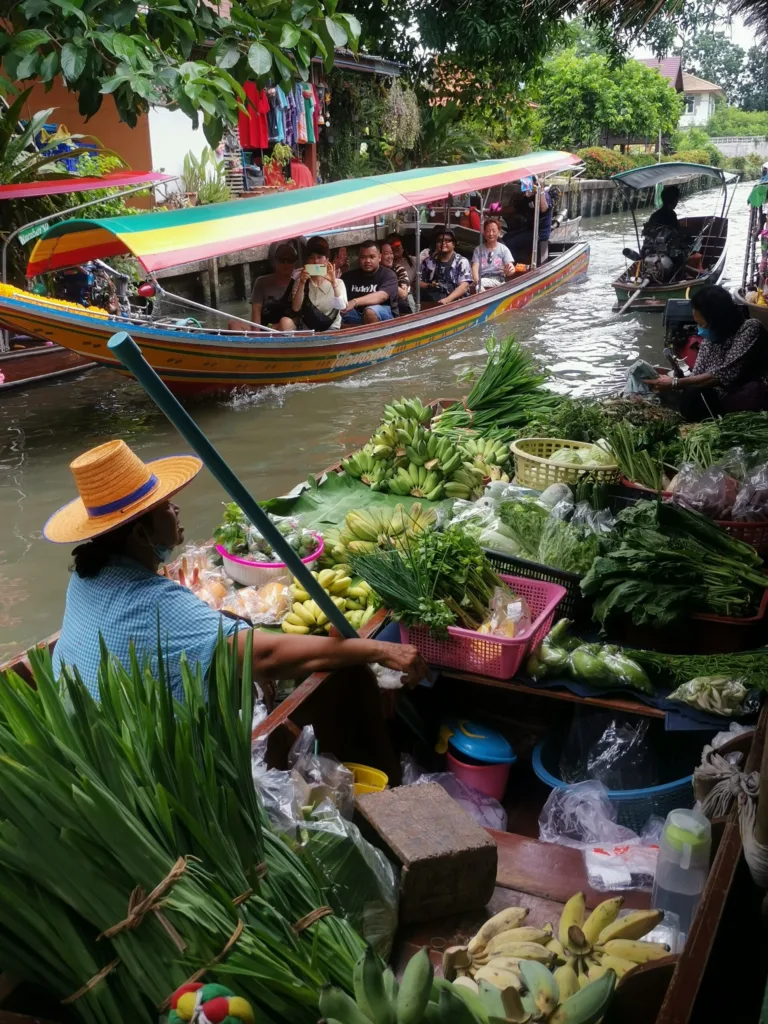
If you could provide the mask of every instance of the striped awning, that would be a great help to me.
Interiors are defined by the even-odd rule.
[[[99,177],[78,177],[42,179],[26,183],[0,184],[0,200],[31,198],[55,194],[65,194],[115,188],[128,188],[140,186],[144,184],[148,186],[174,180],[174,176],[157,172],[119,171]]]
[[[465,194],[524,178],[579,166],[579,158],[567,152],[547,151],[521,156],[448,167],[424,168],[367,178],[339,181],[314,187],[174,211],[91,220],[73,219],[52,226],[34,247],[27,270],[28,277],[79,264],[91,259],[133,253],[149,273],[254,247],[359,223],[383,214]]]

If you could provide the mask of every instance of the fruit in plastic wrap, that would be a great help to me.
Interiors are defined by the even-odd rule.
[[[486,618],[479,628],[478,632],[488,635],[500,636],[511,639],[520,636],[530,629],[532,620],[528,604],[524,597],[517,595],[506,586],[500,586],[495,588]]]

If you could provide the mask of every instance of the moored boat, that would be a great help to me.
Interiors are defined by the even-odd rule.
[[[728,199],[727,186],[732,179],[722,169],[695,164],[672,162],[640,167],[614,175],[612,179],[628,203],[636,235],[637,251],[623,250],[630,264],[612,283],[617,300],[613,310],[622,312],[627,309],[663,312],[669,299],[687,298],[702,288],[719,282],[725,266],[728,231],[727,203]],[[679,218],[677,231],[678,239],[685,240],[683,257],[668,254],[669,238],[664,237],[656,244],[641,236],[634,210],[639,191],[665,183],[691,177],[708,177],[719,183],[722,190],[722,206],[718,215]]]
[[[137,311],[135,316],[116,315],[100,310],[79,308],[18,289],[0,290],[0,318],[16,329],[59,344],[98,363],[120,369],[106,342],[118,330],[129,329],[150,365],[173,390],[198,392],[249,386],[328,381],[342,378],[394,357],[443,340],[520,306],[587,271],[590,246],[579,241],[552,243],[546,264],[522,272],[500,287],[382,323],[326,333],[279,332],[242,320],[243,330],[217,329],[186,320],[153,319]],[[555,151],[459,166],[416,170],[354,181],[344,181],[277,195],[165,213],[89,221],[73,220],[52,227],[36,245],[27,268],[30,277],[80,264],[89,259],[133,253],[148,274],[189,262],[325,231],[459,195],[579,165],[578,157]],[[420,252],[421,225],[415,222],[413,252]],[[197,312],[218,313],[192,302]],[[158,294],[168,295],[155,280]]]
[[[768,212],[768,174],[765,174],[753,187],[748,198],[750,210],[748,231],[741,286],[733,291],[735,301],[739,304],[745,306],[749,316],[760,321],[768,329],[768,302],[766,298],[766,253],[768,242],[765,231]]]

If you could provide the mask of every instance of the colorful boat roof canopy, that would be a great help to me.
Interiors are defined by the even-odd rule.
[[[581,160],[568,152],[548,151],[521,156],[448,167],[424,168],[367,178],[339,181],[309,188],[167,212],[91,220],[73,219],[53,225],[35,245],[26,271],[29,277],[95,259],[133,253],[149,273],[258,246],[365,222],[386,213],[476,191],[527,177],[580,166]]]
[[[655,186],[672,178],[681,177],[708,176],[716,179],[722,183],[726,181],[726,172],[719,168],[691,163],[681,162],[662,162],[636,168],[613,175],[610,179],[621,185],[634,189],[641,189]]]
[[[152,172],[119,171],[99,177],[73,177],[62,179],[47,179],[26,183],[0,184],[0,200],[13,199],[23,199],[55,194],[64,194],[114,188],[127,188],[173,181],[175,176]]]
[[[748,203],[754,207],[760,207],[765,203],[768,196],[768,174],[764,174],[752,189],[748,198]]]

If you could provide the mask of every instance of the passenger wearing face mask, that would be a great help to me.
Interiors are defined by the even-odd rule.
[[[148,660],[156,672],[158,641],[162,649],[166,676],[174,697],[183,701],[181,661],[184,656],[192,671],[208,672],[220,632],[234,644],[241,662],[247,653],[248,626],[209,607],[190,590],[157,571],[184,538],[178,507],[169,499],[195,478],[203,463],[193,456],[173,456],[144,463],[122,440],[112,440],[76,458],[70,465],[80,496],[53,514],[43,528],[45,538],[56,543],[75,543],[73,573],[68,586],[63,625],[52,656],[57,676],[64,666],[75,668],[93,697],[99,700],[98,675],[101,658],[101,638],[114,659],[128,667],[134,649],[140,664]],[[309,673],[377,662],[402,673],[405,685],[415,685],[428,671],[415,647],[365,639],[343,640],[328,637],[276,634],[253,630],[253,674],[267,698],[273,690],[273,680],[303,677]]]
[[[692,373],[686,377],[662,376],[645,382],[656,392],[674,399],[686,420],[697,421],[709,416],[739,411],[754,411],[768,408],[768,337],[758,320],[744,318],[743,308],[737,305],[728,291],[720,286],[708,286],[690,298],[693,314],[702,340]]]

